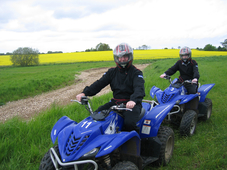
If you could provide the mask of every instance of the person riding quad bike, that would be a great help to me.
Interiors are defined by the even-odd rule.
[[[192,83],[190,83],[184,84],[184,86],[187,90],[187,94],[196,94],[198,90],[198,81],[200,77],[199,71],[198,68],[198,63],[194,60],[193,60],[191,56],[192,56],[191,49],[188,47],[185,47],[181,48],[179,53],[180,59],[171,67],[166,71],[165,72],[164,74],[160,75],[160,78],[163,78],[168,75],[169,76],[173,75],[174,74],[178,71],[180,72],[180,75],[177,82],[174,84],[181,84],[186,80],[191,80]],[[191,109],[196,111],[198,114],[198,108],[199,98],[197,97],[191,101],[190,102],[187,107]]]
[[[139,129],[136,125],[139,119],[139,115],[142,108],[142,100],[145,95],[144,84],[143,73],[132,64],[133,60],[133,48],[126,43],[122,43],[117,45],[113,51],[114,59],[117,66],[115,68],[111,68],[98,80],[89,86],[85,87],[82,93],[78,94],[76,97],[79,102],[82,96],[93,96],[95,95],[108,85],[110,85],[111,89],[113,92],[113,97],[110,102],[109,102],[104,105],[99,107],[96,111],[97,112],[108,109],[112,106],[117,104],[118,105],[122,103],[126,105],[126,108],[132,109],[132,111],[126,111],[123,113],[124,119],[124,130],[129,131],[136,130],[139,134]]]

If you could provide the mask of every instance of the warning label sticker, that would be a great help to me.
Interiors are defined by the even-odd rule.
[[[149,135],[150,134],[151,126],[143,125],[141,133]]]
[[[144,120],[144,124],[150,125],[151,121],[152,120]]]

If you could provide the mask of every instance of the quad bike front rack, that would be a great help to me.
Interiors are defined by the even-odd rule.
[[[60,169],[59,165],[63,166],[67,166],[74,165],[74,169],[77,170],[78,170],[77,164],[84,164],[89,163],[93,164],[95,168],[94,170],[98,170],[98,166],[96,162],[92,160],[75,161],[71,162],[63,163],[58,156],[54,149],[55,148],[50,148],[50,155],[53,163],[56,169],[56,170],[60,170]]]

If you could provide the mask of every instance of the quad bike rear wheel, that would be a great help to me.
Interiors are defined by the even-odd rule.
[[[201,120],[205,121],[209,119],[211,117],[212,109],[212,100],[208,98],[205,98],[205,101],[204,101],[206,108],[204,115],[201,117]]]
[[[50,153],[50,151],[51,153],[50,148],[47,153],[46,153],[41,161],[40,165],[39,170],[55,170],[55,168],[51,158]],[[58,146],[59,145],[57,145],[53,147],[55,151],[58,155],[60,157]]]
[[[158,133],[158,137],[161,142],[161,146],[160,151],[159,158],[155,163],[159,165],[164,165],[164,166],[168,164],[172,156],[174,147],[174,133],[172,129],[170,127],[166,126],[160,126]]]
[[[184,114],[181,121],[179,131],[180,129],[180,135],[183,136],[191,136],[195,133],[197,122],[198,117],[196,112],[193,110],[187,110]]]

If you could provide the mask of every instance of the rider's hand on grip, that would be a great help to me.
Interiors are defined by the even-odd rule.
[[[160,78],[165,78],[166,74],[165,73],[161,75],[160,74]]]
[[[88,98],[86,96],[82,96],[81,99],[81,104],[83,105],[87,105],[88,103]]]
[[[80,103],[81,101],[82,96],[86,96],[85,95],[84,93],[81,93],[77,95],[76,98]]]
[[[128,101],[126,104],[126,108],[130,108],[129,109],[135,108],[133,107],[137,104],[133,101]]]
[[[196,79],[198,78],[194,78],[192,81],[192,83],[197,83],[198,80]]]

